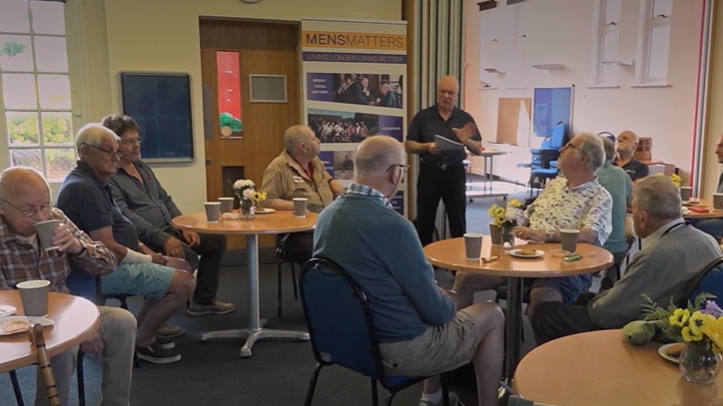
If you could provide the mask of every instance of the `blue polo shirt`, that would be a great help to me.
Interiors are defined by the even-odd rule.
[[[99,178],[86,162],[78,161],[77,166],[70,172],[61,185],[56,206],[64,212],[68,218],[86,233],[111,226],[115,242],[138,252],[139,246],[139,239],[137,231],[129,219],[124,216],[113,200],[111,188],[107,182]]]
[[[459,129],[468,123],[476,124],[471,115],[457,107],[454,108],[450,117],[446,121],[440,116],[437,104],[420,111],[415,115],[409,127],[407,138],[409,140],[421,143],[429,143],[435,141],[435,135],[439,135],[456,142],[461,142],[454,133],[453,129]],[[466,158],[466,153],[463,149],[458,151],[443,151],[437,155],[433,155],[428,153],[420,154],[422,161],[435,164],[441,162],[453,165],[461,164]],[[481,141],[481,136],[478,132],[471,138],[476,141]]]

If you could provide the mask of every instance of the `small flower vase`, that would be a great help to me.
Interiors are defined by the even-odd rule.
[[[242,219],[247,220],[251,220],[255,219],[255,208],[253,202],[250,200],[242,199],[240,206],[240,214]]]
[[[504,225],[501,229],[501,244],[504,246],[509,245],[508,249],[511,249],[515,247],[515,238],[513,230],[515,226],[509,225]]]
[[[701,384],[710,384],[715,381],[721,369],[721,362],[722,356],[714,354],[712,350],[704,346],[690,343],[686,343],[684,348],[679,357],[679,370],[683,378],[689,382]]]
[[[491,237],[492,245],[502,245],[502,227],[494,225],[495,224],[490,224],[490,233]]]

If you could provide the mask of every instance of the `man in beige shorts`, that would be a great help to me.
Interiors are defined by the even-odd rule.
[[[419,406],[436,406],[442,404],[439,375],[473,361],[476,374],[479,406],[496,406],[503,359],[504,315],[496,304],[482,301],[458,311],[456,293],[439,288],[435,282],[432,266],[426,259],[414,226],[392,208],[389,198],[395,195],[406,171],[405,156],[401,143],[388,136],[373,136],[362,142],[354,160],[355,178],[345,194],[337,199],[321,212],[314,235],[314,256],[332,260],[346,270],[366,294],[373,317],[385,371],[391,376],[431,376],[425,383]],[[450,406],[462,405],[455,394],[450,393]]]

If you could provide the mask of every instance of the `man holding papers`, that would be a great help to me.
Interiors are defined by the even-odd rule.
[[[407,153],[420,154],[420,167],[417,185],[417,213],[416,224],[419,237],[423,246],[432,242],[436,214],[440,198],[445,204],[451,237],[462,237],[466,228],[466,176],[463,162],[466,157],[465,146],[472,154],[479,155],[482,149],[481,138],[472,116],[455,106],[459,91],[459,82],[453,76],[446,76],[438,83],[436,104],[417,113],[410,124],[405,146]]]

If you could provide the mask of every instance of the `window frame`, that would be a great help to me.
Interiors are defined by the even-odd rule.
[[[669,16],[660,17],[652,15],[655,5],[655,0],[640,0],[638,33],[637,44],[635,76],[634,82],[630,87],[665,87],[670,86],[667,79],[670,59],[670,30],[667,37],[668,56],[665,62],[666,66],[665,68],[666,76],[662,78],[654,77],[650,77],[651,65],[650,55],[652,50],[652,33],[654,29],[667,26],[672,28],[671,23],[673,15],[673,8],[671,5],[671,12]]]
[[[82,36],[81,2],[77,0],[68,0],[63,6],[65,25],[65,35],[35,34],[32,29],[30,33],[16,33],[2,32],[1,35],[29,35],[33,45],[33,72],[4,71],[0,73],[17,73],[32,74],[36,83],[36,99],[38,103],[35,109],[6,109],[4,104],[2,80],[0,78],[0,151],[0,168],[7,168],[13,166],[12,157],[12,150],[40,150],[42,159],[42,173],[54,189],[61,183],[62,179],[50,180],[48,176],[47,151],[51,150],[70,149],[74,150],[74,158],[77,159],[77,151],[75,147],[74,139],[66,143],[58,145],[46,146],[42,134],[42,113],[53,112],[71,113],[72,137],[84,123],[86,100],[88,96],[84,91],[86,77],[83,73],[85,68],[85,46]],[[38,36],[65,38],[68,63],[68,71],[64,73],[58,72],[46,72],[38,70],[34,38]],[[41,107],[39,99],[39,88],[37,88],[38,75],[44,74],[67,75],[70,83],[70,109],[49,109]],[[38,129],[39,143],[35,145],[14,145],[10,144],[6,114],[8,112],[32,112],[38,114]],[[28,7],[32,0],[28,0]]]
[[[593,9],[591,55],[590,76],[590,81],[589,88],[619,88],[619,74],[618,69],[615,69],[615,73],[613,77],[607,78],[605,74],[606,73],[604,61],[605,61],[605,38],[607,35],[617,33],[619,41],[622,12],[622,0],[595,0]],[[607,7],[608,1],[615,1],[619,3],[618,14],[612,21],[614,24],[607,23]]]

